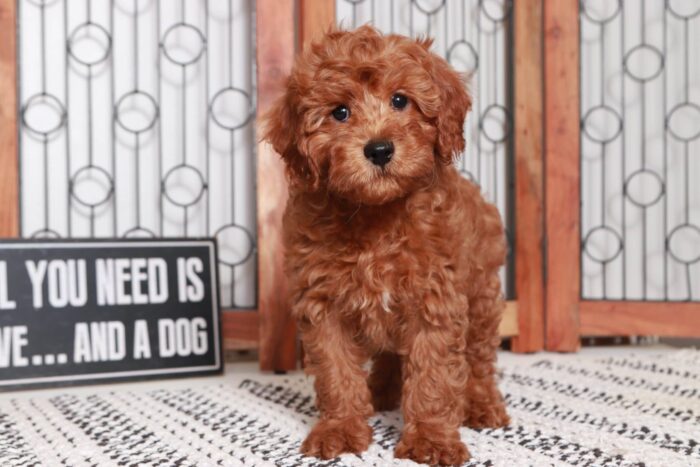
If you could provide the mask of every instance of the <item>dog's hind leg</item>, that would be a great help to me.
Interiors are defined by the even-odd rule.
[[[467,403],[465,409],[464,425],[473,428],[493,428],[505,426],[509,423],[509,419],[502,396],[497,386],[495,365],[496,361],[496,352],[500,343],[498,329],[504,306],[504,302],[501,296],[500,283],[499,277],[495,275],[479,296],[470,299],[470,319],[466,351],[470,374],[467,385]]]
[[[371,371],[368,382],[372,395],[372,402],[375,411],[384,411],[395,410],[400,406],[402,378],[400,357],[393,353],[383,352],[374,357]]]

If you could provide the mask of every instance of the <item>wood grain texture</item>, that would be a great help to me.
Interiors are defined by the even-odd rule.
[[[297,356],[297,344],[296,327],[289,310],[287,298],[287,288],[283,265],[284,259],[282,240],[282,219],[287,197],[287,183],[281,159],[267,142],[259,142],[257,147],[258,227],[259,297],[260,340],[259,345],[260,368],[264,370],[290,370],[296,368]],[[295,50],[294,0],[258,0],[256,4],[257,38],[257,126],[262,129],[263,118],[274,100],[282,91],[286,77],[291,69]]]
[[[18,135],[17,86],[16,79],[17,75],[16,38],[16,0],[1,0],[0,5],[0,237],[19,237],[19,185],[18,162]]]
[[[515,301],[507,301],[506,305],[499,328],[499,335],[502,337],[514,337],[519,335],[519,320],[518,316],[519,312],[519,302]]]
[[[650,335],[676,337],[700,337],[700,303],[686,302],[597,301],[582,301],[579,306],[581,326],[581,335],[590,336]]]
[[[543,95],[542,26],[543,0],[520,0],[514,3],[514,77],[515,99],[514,127],[515,149],[515,278],[518,307],[518,335],[512,339],[512,349],[516,352],[532,352],[544,349],[544,303],[543,252],[544,236],[543,123]]]
[[[259,348],[259,328],[260,322],[258,310],[246,310],[244,311],[226,311],[222,313],[222,329],[225,350],[246,350]]]
[[[299,40],[302,47],[307,44],[312,40],[321,36],[333,26],[335,25],[335,0],[299,0]]]
[[[579,186],[580,182],[579,149],[580,128],[579,121],[579,6],[577,0],[544,1],[544,14],[545,156],[546,228],[547,247],[546,258],[547,277],[546,302],[546,349],[554,351],[575,351],[580,347],[579,330],[580,272],[580,232],[579,219],[580,203]]]

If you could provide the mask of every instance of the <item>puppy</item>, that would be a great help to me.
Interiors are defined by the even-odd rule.
[[[285,161],[291,188],[283,222],[292,314],[297,318],[305,353],[307,371],[314,375],[320,419],[301,446],[302,453],[326,459],[366,450],[373,436],[367,419],[376,411],[402,408],[405,425],[394,455],[432,464],[461,464],[471,456],[459,435],[460,424],[475,428],[504,426],[509,421],[494,375],[499,323],[503,307],[498,271],[506,254],[504,231],[497,209],[483,199],[477,186],[460,176],[452,162],[464,149],[463,124],[471,103],[463,81],[447,62],[429,51],[431,40],[414,40],[396,35],[384,36],[368,25],[353,31],[331,31],[298,57],[286,85],[286,91],[269,114],[265,137]],[[363,367],[371,358],[373,366],[369,375]]]

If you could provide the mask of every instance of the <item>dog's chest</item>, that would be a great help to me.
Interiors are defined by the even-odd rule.
[[[418,240],[417,236],[409,237],[404,230],[387,222],[368,228],[359,229],[352,232],[341,232],[334,241],[317,245],[331,274],[330,278],[333,295],[336,299],[336,307],[342,310],[344,314],[357,315],[361,318],[381,318],[382,322],[391,321],[402,314],[407,303],[413,301],[419,292],[419,286],[429,269],[426,259],[430,256],[424,251],[425,243]]]
[[[406,251],[390,248],[384,249],[375,247],[344,257],[336,257],[336,263],[333,283],[334,311],[342,314],[349,323],[356,328],[356,335],[365,341],[370,347],[385,348],[392,347],[400,339],[401,329],[409,318],[407,314],[412,308],[409,303],[415,302],[417,290],[411,284],[417,275],[417,266]]]

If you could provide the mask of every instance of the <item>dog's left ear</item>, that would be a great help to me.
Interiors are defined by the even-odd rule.
[[[280,96],[264,117],[265,124],[263,139],[268,141],[285,162],[289,179],[292,184],[302,185],[308,188],[317,189],[319,180],[318,170],[312,159],[300,151],[297,139],[300,132],[300,117],[295,110],[297,106],[294,101],[295,91],[288,82],[284,95]]]
[[[471,107],[471,98],[467,90],[466,81],[442,58],[431,53],[432,63],[432,75],[433,79],[440,90],[440,97],[441,105],[437,117],[437,125],[438,132],[436,152],[441,162],[448,164],[452,163],[465,149],[464,126],[466,116]]]

